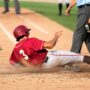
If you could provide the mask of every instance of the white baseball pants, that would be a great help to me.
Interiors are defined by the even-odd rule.
[[[49,51],[47,54],[48,59],[46,63],[45,61],[42,66],[43,69],[46,69],[55,67],[59,65],[64,65],[70,63],[74,63],[83,62],[84,56],[73,52],[67,51],[63,51],[57,50],[55,51]]]
[[[70,0],[58,0],[59,3],[70,3]]]

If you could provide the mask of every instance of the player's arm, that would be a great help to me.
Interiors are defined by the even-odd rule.
[[[89,17],[88,23],[90,24],[90,19]]]
[[[51,39],[53,40],[47,41],[45,42],[43,47],[46,48],[50,49],[54,47],[55,46],[58,39],[61,35],[62,33],[62,31],[58,31],[60,32],[56,32],[53,38]]]
[[[70,6],[71,8],[75,6],[76,4],[76,0],[71,0]]]
[[[71,0],[71,2],[69,6],[65,11],[65,15],[69,16],[70,15],[69,12],[71,9],[72,8],[76,5],[76,0]]]

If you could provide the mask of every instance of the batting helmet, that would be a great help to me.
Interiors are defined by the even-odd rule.
[[[28,36],[29,35],[29,31],[32,29],[29,29],[25,26],[24,25],[20,25],[16,27],[13,32],[14,35],[17,40],[22,36]]]

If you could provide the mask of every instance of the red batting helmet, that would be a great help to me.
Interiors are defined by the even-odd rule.
[[[13,33],[16,39],[20,38],[22,36],[28,36],[29,35],[29,31],[32,29],[28,29],[26,26],[22,25],[17,26],[14,30]]]

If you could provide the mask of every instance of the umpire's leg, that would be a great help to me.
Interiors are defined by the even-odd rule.
[[[79,9],[78,12],[78,18],[76,31],[74,33],[73,37],[73,41],[71,51],[78,53],[82,52],[81,51],[82,45],[85,40],[86,36],[87,33],[85,29],[85,25],[87,21],[86,22],[87,16],[85,10],[85,8],[83,7],[81,8],[77,8]]]
[[[87,6],[85,7],[87,16],[87,21],[89,24],[88,23],[89,27],[89,31],[90,29],[90,21],[89,23],[90,17],[90,6]],[[88,33],[87,34],[85,41],[87,47],[89,52],[90,52],[90,32]]]
[[[15,6],[15,8],[16,14],[20,14],[20,5],[18,0],[14,0]]]

